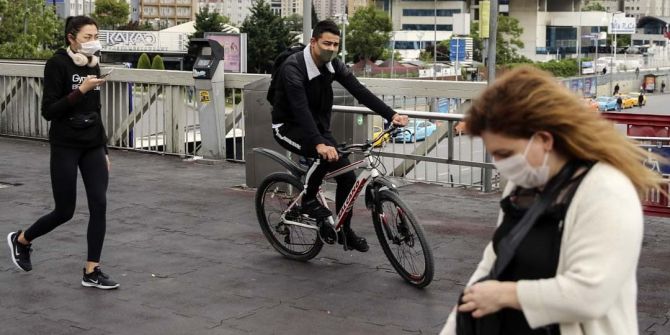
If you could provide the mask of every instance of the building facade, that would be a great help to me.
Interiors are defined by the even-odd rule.
[[[252,0],[238,0],[234,1],[228,0],[210,0],[202,1],[199,2],[199,12],[200,8],[208,7],[210,12],[215,12],[227,17],[233,25],[240,26],[249,14],[252,6]]]
[[[285,17],[295,14],[303,15],[303,0],[281,0],[281,14],[284,18]]]
[[[334,17],[346,13],[347,4],[348,4],[347,0],[313,0],[313,5],[318,18],[322,20]]]
[[[431,31],[435,30],[440,31],[453,31],[453,14],[469,12],[468,1],[464,0],[428,0],[424,1],[418,0],[406,1],[408,0],[378,0],[374,2],[377,7],[389,13],[392,19],[393,26],[393,30],[401,31]]]
[[[142,23],[147,22],[156,26],[162,29],[184,23],[195,19],[198,9],[198,4],[197,0],[132,0],[131,7],[137,11],[130,10],[134,15],[133,20]]]
[[[45,0],[45,4],[48,6],[55,6],[57,16],[64,18],[69,17],[67,16],[85,15],[89,16],[95,12],[95,0]]]
[[[350,16],[354,15],[356,11],[360,8],[369,6],[370,5],[374,4],[374,0],[348,0],[347,7],[347,14]]]

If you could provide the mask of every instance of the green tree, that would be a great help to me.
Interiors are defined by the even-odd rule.
[[[524,31],[516,18],[507,16],[499,15],[498,20],[497,40],[496,49],[496,64],[505,64],[523,62],[527,62],[527,58],[519,55],[517,50],[524,47],[524,44],[520,37]],[[471,24],[471,36],[473,39],[473,60],[483,61],[482,57],[484,48],[483,41],[480,37],[478,31],[478,24]]]
[[[351,18],[348,26],[346,38],[348,53],[357,55],[359,59],[375,59],[382,55],[383,51],[389,43],[391,35],[392,27],[391,20],[387,13],[377,9],[374,5],[359,9]]]
[[[146,53],[142,53],[138,60],[137,67],[139,69],[151,69],[152,67],[151,61],[149,57]]]
[[[314,28],[315,26],[319,21],[319,19],[315,10],[315,7],[312,0],[311,13],[311,28]]]
[[[64,46],[63,21],[56,16],[52,8],[47,6],[44,0],[29,0],[14,3],[7,0],[0,0],[0,58],[45,59],[53,55],[53,49]]]
[[[224,25],[229,23],[229,18],[216,12],[210,12],[207,6],[201,8],[196,17],[194,27],[196,31],[191,36],[190,34],[189,39],[198,38],[203,38],[206,32],[219,32],[223,31]],[[191,70],[196,57],[197,48],[189,42],[188,49],[188,54],[185,58],[185,67],[187,70]]]
[[[164,62],[161,56],[160,55],[156,55],[153,59],[151,65],[151,69],[158,70],[165,70]]]
[[[299,14],[295,13],[288,16],[285,19],[286,23],[291,31],[298,32],[302,32],[303,26],[303,17]]]
[[[393,50],[390,48],[385,48],[382,53],[379,59],[386,60],[391,60],[391,54]],[[395,53],[393,59],[395,61],[402,61],[403,59],[399,51],[395,49]]]
[[[595,1],[590,1],[587,5],[582,8],[582,11],[607,11],[605,7],[599,2]]]
[[[128,22],[128,19],[130,11],[128,3],[124,0],[95,0],[95,11],[92,16],[98,23],[101,29],[113,29]]]
[[[153,26],[147,21],[143,22],[145,23],[141,23],[138,21],[130,21],[125,24],[126,25],[119,26],[115,29],[117,30],[138,31],[150,31],[155,30]]]
[[[438,42],[437,47],[437,61],[450,61],[450,39],[449,39]],[[434,49],[432,45],[427,45],[424,50],[425,58],[430,59],[430,63],[434,60],[433,55]]]
[[[273,61],[278,54],[296,41],[296,33],[292,31],[286,20],[279,15],[272,12],[269,4],[264,0],[255,0],[250,11],[250,15],[245,19],[241,27],[240,31],[247,34],[247,41],[248,58],[247,62],[249,71],[257,73],[270,73],[273,65]]]

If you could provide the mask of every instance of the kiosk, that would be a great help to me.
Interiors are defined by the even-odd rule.
[[[217,41],[206,39],[192,39],[191,44],[197,47],[197,57],[192,72],[195,84],[198,116],[199,116],[201,147],[199,154],[208,159],[225,159],[226,154],[225,147],[225,107],[224,84],[224,67],[219,65],[224,60],[224,49]]]

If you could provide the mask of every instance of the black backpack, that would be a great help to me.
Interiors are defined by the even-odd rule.
[[[305,49],[306,45],[302,43],[297,43],[292,45],[285,50],[280,53],[275,59],[273,65],[271,77],[271,81],[266,98],[271,104],[275,103],[274,102],[274,98],[276,87],[276,81],[282,64],[289,56]]]

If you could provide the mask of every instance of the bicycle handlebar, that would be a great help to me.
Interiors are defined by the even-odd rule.
[[[391,124],[391,126],[378,135],[378,136],[371,141],[368,140],[365,144],[354,144],[338,146],[337,149],[338,153],[343,154],[349,154],[353,152],[352,149],[358,149],[362,152],[369,150],[374,145],[372,144],[378,141],[378,140],[391,133],[398,129],[395,125]]]

